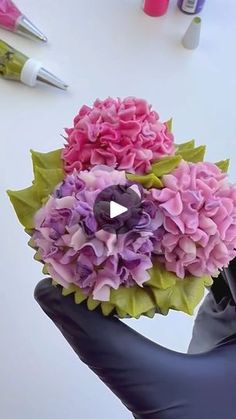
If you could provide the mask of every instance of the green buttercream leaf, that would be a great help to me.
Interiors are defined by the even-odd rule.
[[[192,315],[194,310],[204,296],[205,287],[212,285],[213,281],[211,277],[207,277],[197,278],[190,276],[182,280],[173,273],[168,272],[154,260],[154,267],[149,270],[151,278],[143,287],[135,286],[129,288],[121,287],[117,290],[111,289],[110,297],[110,301],[102,302],[89,297],[85,296],[78,286],[71,284],[69,288],[63,288],[62,294],[65,296],[74,293],[75,304],[79,304],[87,299],[87,306],[90,311],[94,310],[100,305],[102,312],[105,316],[109,315],[115,310],[119,318],[133,317],[138,319],[142,315],[152,318],[157,313],[167,315],[170,309],[181,311],[186,313]]]
[[[113,311],[115,307],[114,304],[112,304],[108,302],[102,302],[101,305],[101,307],[103,315],[108,316]]]
[[[80,304],[82,302],[87,299],[87,296],[83,294],[81,290],[77,287],[76,286],[76,291],[74,297],[75,302],[76,304]]]
[[[49,274],[48,269],[48,265],[46,264],[44,264],[42,271],[42,272],[44,275],[48,275]]]
[[[89,298],[87,300],[87,305],[88,309],[92,311],[96,309],[100,304],[100,301],[95,300],[91,297],[93,296],[89,296]]]
[[[32,186],[23,190],[15,191],[7,191],[9,197],[14,208],[18,218],[21,224],[27,229],[34,229],[34,216],[35,214],[41,206],[41,201],[38,192],[37,185]]]
[[[182,151],[194,149],[195,147],[195,140],[192,140],[178,145],[176,145],[177,149],[177,152],[181,153]]]
[[[78,286],[72,284],[69,288],[63,288],[63,295],[65,296],[74,293],[74,297],[75,303],[79,304],[87,299],[87,306],[90,311],[94,310],[100,305],[103,314],[107,316],[116,310],[117,315],[121,318],[131,317],[138,318],[142,315],[152,318],[157,312],[166,315],[172,309],[185,312],[192,315],[195,308],[204,296],[204,291],[206,286],[210,286],[213,282],[211,277],[195,278],[190,276],[182,280],[171,274],[165,273],[164,268],[160,268],[154,267],[155,272],[150,281],[146,283],[143,288],[136,285],[136,286],[129,288],[122,287],[117,290],[111,289],[110,302],[101,302],[93,299],[91,296],[87,298],[82,292]]]
[[[223,160],[216,163],[215,162],[216,166],[217,166],[223,171],[221,172],[226,172],[227,174],[229,167],[230,163],[230,159],[226,159],[228,160]]]
[[[204,296],[205,290],[205,277],[201,278],[193,278],[191,279],[187,278],[182,281],[176,281],[175,291],[172,295],[171,304],[171,308],[179,310],[179,307],[183,306],[183,311],[191,315],[194,313],[195,308],[200,302]]]
[[[162,289],[166,289],[171,287],[174,286],[178,278],[175,274],[167,271],[160,265],[154,261],[153,266],[149,271],[150,277],[150,279],[145,285],[151,286],[155,288]]]
[[[143,314],[147,317],[152,318],[155,316],[157,310],[155,309],[157,308],[154,308],[150,310]]]
[[[29,229],[25,228],[24,230],[26,234],[30,236],[31,237],[33,233],[33,229]]]
[[[63,171],[63,165],[62,161],[61,156],[62,149],[58,149],[47,153],[42,153],[31,150],[31,151],[33,166],[34,171],[35,171],[35,167],[38,167],[46,169],[62,169]]]
[[[35,166],[34,170],[35,172],[35,184],[37,188],[38,194],[41,200],[47,199],[49,195],[53,192],[54,188],[63,180],[64,176],[62,169],[46,169]]]
[[[169,307],[170,301],[170,296],[174,287],[171,287],[166,289],[162,289],[151,287],[152,294],[155,301],[155,305],[159,307],[159,310],[162,315],[167,315],[170,309],[170,305]]]
[[[186,149],[180,152],[181,151],[177,151],[177,155],[180,155],[185,161],[190,162],[196,163],[198,162],[202,162],[204,159],[206,148],[206,146],[199,146],[199,147],[192,149]]]
[[[202,278],[204,281],[205,288],[206,287],[211,287],[213,285],[213,281],[214,282],[212,277],[210,276],[206,276]]]
[[[33,257],[34,259],[35,260],[39,262],[42,262],[42,256],[40,251],[36,251],[36,252]]]
[[[76,291],[76,287],[72,285],[71,285],[67,288],[63,287],[62,294],[63,296],[67,296],[75,292]]]
[[[9,191],[7,192],[19,220],[26,230],[32,230],[34,227],[34,215],[42,206],[45,203],[57,184],[63,180],[64,174],[60,157],[61,151],[57,150],[49,153],[40,153],[32,152],[33,167],[35,176],[33,183],[33,185],[25,189],[17,191]]]
[[[143,185],[143,187],[147,189],[154,188],[160,189],[163,188],[163,184],[159,178],[153,173],[149,173],[151,174],[143,175],[139,175],[127,174],[127,178],[132,181]]]
[[[129,288],[121,287],[116,290],[111,290],[110,303],[114,304],[120,310],[125,313],[132,317],[137,317],[155,307],[155,305],[151,295],[147,292],[144,291],[140,286],[134,286]]]
[[[156,302],[160,309],[163,314],[167,314],[170,308],[172,309],[184,312],[190,315],[192,315],[196,307],[202,299],[204,295],[205,289],[206,278],[194,278],[186,278],[185,279],[176,281],[175,286],[165,289],[159,289],[152,287],[152,291]]]
[[[180,155],[176,155],[178,156],[171,156],[165,157],[160,160],[152,165],[152,172],[158,177],[168,174],[171,172],[178,166],[182,159]]]
[[[167,125],[168,131],[172,132],[173,124],[173,118],[171,118],[171,119],[165,122],[166,127]]]
[[[28,242],[29,247],[32,247],[30,248],[35,249],[35,243],[33,239],[31,237],[30,240]]]
[[[127,313],[119,308],[120,307],[116,307],[117,315],[118,313],[119,318],[123,319],[127,317]]]

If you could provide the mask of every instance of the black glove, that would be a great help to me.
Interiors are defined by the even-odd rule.
[[[207,353],[198,355],[187,355],[168,350],[154,343],[136,332],[115,317],[104,317],[99,310],[93,311],[88,310],[85,303],[78,305],[74,303],[72,294],[66,297],[62,296],[61,288],[52,286],[49,278],[38,283],[35,292],[35,298],[45,312],[52,320],[81,359],[111,390],[133,414],[134,418],[141,419],[236,419],[236,400],[235,396],[236,370],[235,354],[236,350],[236,337]]]
[[[224,340],[236,333],[236,258],[230,263],[229,267],[224,269],[219,277],[213,281],[215,282],[200,308],[194,326],[192,339],[189,348],[189,353],[193,354],[196,353],[205,352],[212,349]]]

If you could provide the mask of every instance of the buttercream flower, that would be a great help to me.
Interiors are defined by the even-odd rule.
[[[72,283],[78,286],[87,295],[93,294],[93,298],[102,301],[109,300],[111,288],[117,289],[122,285],[129,287],[137,284],[141,287],[149,278],[148,270],[152,267],[151,257],[153,249],[153,235],[162,225],[162,216],[159,209],[148,200],[150,193],[139,186],[136,193],[140,192],[142,216],[127,234],[116,235],[99,229],[94,215],[93,208],[97,196],[103,189],[113,185],[129,185],[124,171],[120,171],[104,166],[96,166],[89,171],[75,172],[67,176],[63,182],[57,186],[54,192],[45,205],[35,214],[35,231],[33,235],[33,239],[35,246],[38,250],[42,261],[47,264],[47,269],[52,278],[65,287]],[[131,185],[131,188],[137,189],[137,185]]]
[[[64,168],[67,173],[72,173],[75,168],[78,171],[91,168],[96,165],[107,165],[119,170],[125,170],[131,173],[138,173],[142,174],[149,171],[153,162],[161,157],[174,154],[175,150],[173,140],[173,136],[169,131],[166,124],[161,122],[158,115],[145,100],[130,97],[123,100],[109,98],[103,101],[99,100],[95,101],[93,107],[83,106],[74,120],[74,127],[66,130],[67,135],[65,147],[62,152],[62,158],[64,162]]]
[[[176,273],[178,277],[183,278],[189,273],[197,277],[216,274],[218,270],[227,265],[236,256],[236,187],[230,184],[226,175],[216,165],[209,163],[192,163],[182,162],[173,173],[163,177],[164,188],[161,190],[153,189],[150,194],[162,212],[164,219],[162,232],[158,231],[159,237],[155,244],[155,253],[159,255],[167,270]]]
[[[123,99],[96,100],[92,107],[83,106],[76,117],[72,128],[66,130],[65,147],[45,153],[32,151],[34,178],[32,185],[19,191],[7,191],[20,222],[30,236],[29,244],[36,252],[35,259],[43,263],[43,273],[51,276],[55,282],[61,285],[63,295],[73,294],[76,305],[86,300],[89,311],[99,306],[105,316],[115,312],[121,319],[127,316],[138,318],[142,315],[153,316],[157,311],[166,315],[170,308],[192,314],[204,294],[205,287],[212,285],[212,278],[236,256],[236,186],[231,185],[226,174],[229,161],[223,160],[215,164],[203,163],[205,146],[195,147],[194,140],[175,146],[170,124],[161,122],[158,115],[145,100],[130,97]],[[118,217],[113,217],[112,203],[117,203],[124,212]]]

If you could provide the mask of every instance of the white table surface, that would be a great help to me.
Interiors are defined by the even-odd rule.
[[[0,415],[2,419],[92,419],[129,418],[129,414],[105,387],[75,356],[59,333],[38,308],[32,297],[34,287],[41,278],[41,267],[32,260],[33,253],[26,245],[27,238],[17,221],[4,190],[23,188],[30,184],[32,177],[29,149],[45,151],[62,146],[63,128],[70,126],[74,115],[83,103],[90,104],[98,97],[133,95],[146,98],[159,112],[163,121],[174,116],[174,130],[177,142],[195,138],[198,144],[208,144],[207,158],[216,161],[227,157],[231,158],[230,174],[233,182],[236,177],[236,156],[235,149],[236,123],[235,106],[236,88],[235,25],[236,5],[234,0],[220,0],[208,1],[204,11],[201,44],[197,51],[186,51],[179,42],[192,18],[177,11],[175,0],[171,2],[168,14],[161,19],[148,17],[142,12],[140,0],[59,0],[19,0],[18,5],[49,37],[49,45],[42,45],[0,30],[0,37],[30,56],[40,59],[47,68],[69,83],[70,89],[66,93],[43,85],[33,89],[16,83],[0,80],[0,164],[1,174],[0,191],[1,195],[0,218],[1,237],[0,288],[0,331],[1,335],[0,354]],[[190,338],[193,319],[179,313],[173,313],[166,318],[145,319],[129,322],[138,330],[162,344],[178,351],[185,351]]]

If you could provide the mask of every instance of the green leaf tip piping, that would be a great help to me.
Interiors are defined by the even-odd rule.
[[[180,150],[178,148],[176,154],[181,156],[185,161],[195,163],[201,162],[205,159],[204,158],[206,150],[206,146],[198,146],[200,147],[185,149],[187,148]]]
[[[178,152],[181,153],[182,151],[194,149],[195,147],[195,140],[191,140],[189,141],[188,141],[184,143],[177,145],[176,146]]]
[[[60,149],[54,150],[50,152],[44,153],[37,152],[31,149],[31,151],[30,149],[33,166],[33,170],[35,167],[47,169],[59,169],[63,170],[63,163],[61,157],[62,149]]]
[[[53,169],[43,169],[45,168],[35,166],[34,171],[35,169],[35,185],[37,188],[39,196],[41,200],[41,201],[48,197],[53,191],[56,185],[57,185],[63,180],[64,176],[62,169],[57,168]]]
[[[7,193],[14,208],[17,216],[21,224],[27,229],[34,229],[34,221],[33,221],[35,213],[41,208],[41,201],[38,194],[38,190],[35,184],[28,188],[22,190],[16,191],[12,191],[8,190]]]
[[[173,118],[169,119],[169,120],[165,122],[165,124],[167,127],[168,131],[172,133],[173,125]]]
[[[149,173],[151,174],[143,175],[139,175],[127,174],[127,178],[132,181],[140,184],[145,188],[147,189],[154,188],[160,189],[163,188],[163,184],[159,178],[153,173]]]
[[[168,272],[160,265],[155,261],[153,268],[150,271],[150,280],[141,287],[137,285],[129,288],[121,287],[117,290],[111,289],[110,300],[106,302],[101,302],[94,300],[91,296],[87,298],[78,286],[72,284],[69,288],[63,288],[62,293],[65,296],[73,294],[75,303],[78,304],[86,300],[86,303],[89,310],[94,310],[100,306],[104,315],[109,315],[115,311],[120,318],[131,317],[138,318],[142,315],[152,318],[156,312],[167,315],[170,309],[182,311],[187,314],[192,315],[196,307],[204,296],[205,287],[212,285],[212,281],[211,277],[207,277],[197,278],[190,276],[183,279],[178,278],[174,273]]]
[[[152,166],[152,171],[157,177],[161,177],[171,172],[176,168],[177,168],[180,163],[182,159],[182,157],[177,155],[173,156],[164,157],[157,162],[155,162]]]
[[[227,160],[218,161],[220,162],[215,163],[222,171],[223,172],[227,173],[230,165],[230,159],[225,159]]]
[[[28,230],[34,229],[34,218],[35,214],[42,206],[46,201],[56,186],[58,184],[63,180],[64,174],[61,159],[61,149],[47,153],[40,153],[31,151],[32,157],[34,175],[35,177],[32,186],[18,191],[14,191],[8,190],[7,193],[14,208],[20,223]]]

